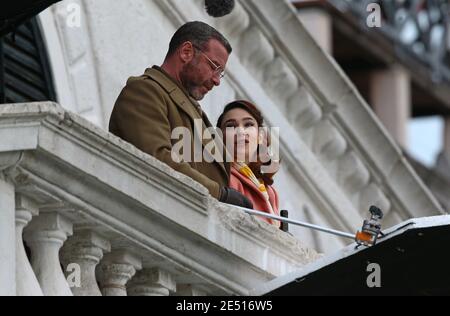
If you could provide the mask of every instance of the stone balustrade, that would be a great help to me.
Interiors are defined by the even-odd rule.
[[[0,222],[0,295],[71,296],[108,296],[140,295],[147,296],[188,295],[245,295],[252,289],[276,277],[297,269],[317,259],[318,254],[293,237],[228,205],[221,204],[209,195],[206,188],[76,115],[65,111],[55,103],[6,104],[0,106]]]

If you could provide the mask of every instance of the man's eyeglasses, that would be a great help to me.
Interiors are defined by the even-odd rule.
[[[203,55],[208,61],[211,65],[213,69],[214,74],[219,76],[220,80],[221,79],[225,76],[225,72],[223,68],[215,63],[204,53],[202,49],[195,45],[193,45],[193,47],[200,51]]]

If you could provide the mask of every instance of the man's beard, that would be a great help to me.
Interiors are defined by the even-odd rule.
[[[187,64],[183,66],[182,70],[180,73],[180,79],[182,84],[192,98],[198,101],[202,100],[206,94],[201,92],[201,88],[206,86],[205,82],[201,80],[198,76],[197,66],[198,64],[195,59]]]

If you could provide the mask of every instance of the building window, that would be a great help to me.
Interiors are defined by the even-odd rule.
[[[36,18],[33,18],[18,27],[14,33],[10,33],[4,36],[0,40],[0,103],[15,103],[39,101],[56,101],[56,97],[51,75],[51,71],[47,55],[40,28]]]

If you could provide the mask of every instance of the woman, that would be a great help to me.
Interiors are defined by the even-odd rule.
[[[272,165],[269,154],[270,140],[270,136],[264,128],[264,120],[261,113],[254,104],[247,101],[239,100],[227,104],[217,123],[217,127],[222,131],[224,140],[228,153],[233,159],[231,166],[231,170],[229,186],[246,196],[253,204],[253,209],[279,216],[279,203],[277,191],[272,187],[273,183],[274,169],[269,173],[264,173],[268,165]],[[269,218],[261,217],[265,221],[278,227],[280,226],[280,222]]]

